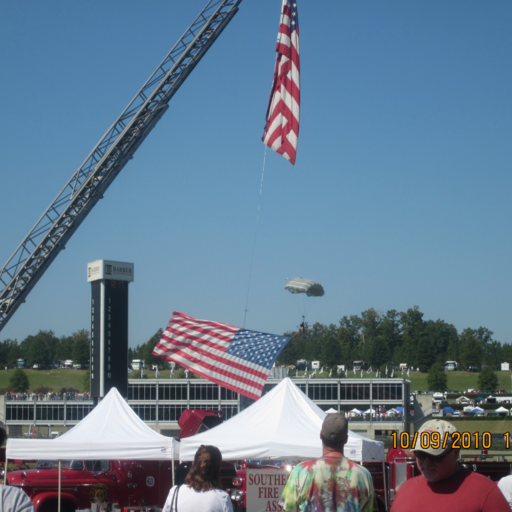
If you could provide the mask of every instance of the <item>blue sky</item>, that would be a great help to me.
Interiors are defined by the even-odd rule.
[[[512,107],[511,92],[512,4],[509,0],[478,1],[342,0],[334,2],[299,0],[301,59],[301,128],[296,166],[268,150],[246,325],[250,329],[278,334],[295,328],[301,321],[295,298],[284,290],[285,278],[302,276],[324,284],[325,297],[309,300],[307,322],[333,323],[372,307],[381,312],[419,306],[426,319],[443,319],[459,328],[486,326],[500,342],[512,342],[510,312],[512,295],[510,222],[511,216]],[[171,102],[169,110],[114,183],[0,334],[0,339],[21,339],[42,329],[53,329],[59,337],[89,326],[90,285],[86,282],[86,264],[98,258],[134,262],[135,282],[130,285],[130,346],[145,342],[177,310],[196,317],[243,325],[264,150],[261,139],[273,72],[280,0],[243,0],[239,12]],[[0,267],[206,3],[206,0],[88,0],[0,2],[1,121],[0,128]]]

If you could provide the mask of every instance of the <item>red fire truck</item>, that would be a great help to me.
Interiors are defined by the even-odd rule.
[[[133,506],[163,506],[172,485],[172,461],[88,461],[71,460],[62,462],[61,481],[61,512],[73,512],[78,509],[91,508],[91,503],[97,500],[104,502],[116,502],[123,508]],[[8,484],[22,488],[32,500],[37,512],[56,512],[58,500],[58,462],[39,460],[33,469],[24,469],[6,473]]]

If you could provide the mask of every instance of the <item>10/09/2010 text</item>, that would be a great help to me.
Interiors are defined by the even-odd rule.
[[[472,447],[476,449],[484,448],[485,449],[490,449],[492,444],[492,437],[490,432],[479,433],[461,432],[446,433],[442,436],[437,432],[422,432],[420,435],[417,431],[412,438],[407,432],[397,433],[392,433],[393,443],[393,448],[411,449],[415,448],[419,450],[432,448],[436,449],[440,448],[445,449],[450,447],[453,449],[468,449]],[[510,433],[507,432],[503,434],[505,441],[506,450],[510,448]],[[472,437],[474,441],[474,445],[472,446]],[[419,444],[417,444],[419,438]]]

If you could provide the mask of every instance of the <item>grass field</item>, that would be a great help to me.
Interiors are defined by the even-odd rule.
[[[60,390],[64,387],[68,388],[71,387],[83,392],[83,381],[86,370],[71,370],[57,369],[55,370],[25,370],[30,382],[30,391],[43,386],[52,388],[55,392]],[[0,370],[0,388],[9,388],[9,380],[15,371],[14,369],[9,369],[8,371]]]
[[[463,372],[457,371],[447,371],[448,383],[448,390],[454,390],[465,391],[469,389],[478,389],[478,373]],[[411,381],[411,391],[428,390],[427,379],[427,374],[419,372],[410,372],[410,377],[406,377],[404,373],[404,377]],[[496,372],[498,379],[498,389],[512,390],[511,380],[512,372]],[[396,375],[401,377],[401,371]]]
[[[58,391],[64,387],[77,389],[83,392],[83,379],[85,374],[85,370],[59,370],[25,370],[30,382],[30,390],[36,389],[41,386],[46,386]],[[478,388],[478,373],[460,372],[447,372],[448,380],[448,389],[462,391]],[[410,372],[410,377],[405,372],[403,377],[411,381],[411,391],[428,391],[427,374],[419,372]],[[499,380],[498,389],[512,390],[512,372],[496,372]],[[7,388],[11,376],[15,370],[0,371],[0,388]],[[160,374],[160,379],[168,380],[170,376],[169,370],[162,370]],[[135,371],[128,378],[133,379],[140,379],[140,371]],[[175,378],[184,377],[183,369],[175,373]],[[147,378],[155,378],[155,372],[146,371]],[[364,372],[364,378],[375,378],[375,373],[368,374]],[[328,372],[318,375],[314,378],[328,378]],[[396,372],[395,377],[402,377],[401,372]],[[295,373],[291,371],[290,376],[295,378]],[[349,378],[354,377],[350,371]],[[300,378],[304,372],[299,372]]]
[[[478,373],[456,371],[447,372],[449,390],[466,391],[469,389],[478,389]],[[411,381],[411,391],[428,391],[427,378],[428,374],[411,370],[409,378],[406,371],[402,376],[402,372],[395,372],[395,377],[404,378]],[[512,372],[496,372],[498,379],[498,389],[512,390]],[[376,378],[375,372],[368,374],[363,371],[363,378]],[[327,378],[329,373],[325,372],[324,373],[315,375],[315,378]],[[347,378],[360,378],[360,372],[354,377],[353,372],[349,372]],[[290,377],[295,377],[295,372],[290,372]],[[304,372],[299,372],[300,378]],[[337,377],[334,373],[332,378]]]
[[[47,370],[33,370],[29,369],[25,371],[29,379],[30,385],[29,392],[42,386],[49,387],[55,392],[60,391],[63,387],[75,389],[82,392],[84,391],[84,382],[85,370],[67,370],[63,369]],[[10,368],[8,371],[0,370],[0,388],[5,389],[9,387],[9,381],[15,370]],[[129,379],[140,379],[140,371],[135,371],[129,375]],[[169,379],[170,373],[167,369],[166,371],[160,371],[160,378]],[[147,378],[151,379],[155,378],[155,372],[149,371],[145,371]],[[175,378],[184,377],[184,372],[181,370],[175,373]]]

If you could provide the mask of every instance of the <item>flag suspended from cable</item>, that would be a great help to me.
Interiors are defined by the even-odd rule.
[[[261,396],[265,382],[276,359],[291,338],[251,331],[223,323],[196,319],[175,311],[159,342],[153,351],[153,355],[175,362],[198,375],[240,394],[256,400]]]
[[[297,3],[292,0],[283,0],[281,17],[276,49],[277,55],[274,77],[266,118],[266,125],[263,140],[265,144],[294,164],[296,159],[299,130],[300,110],[300,72],[299,49],[299,29]]]

